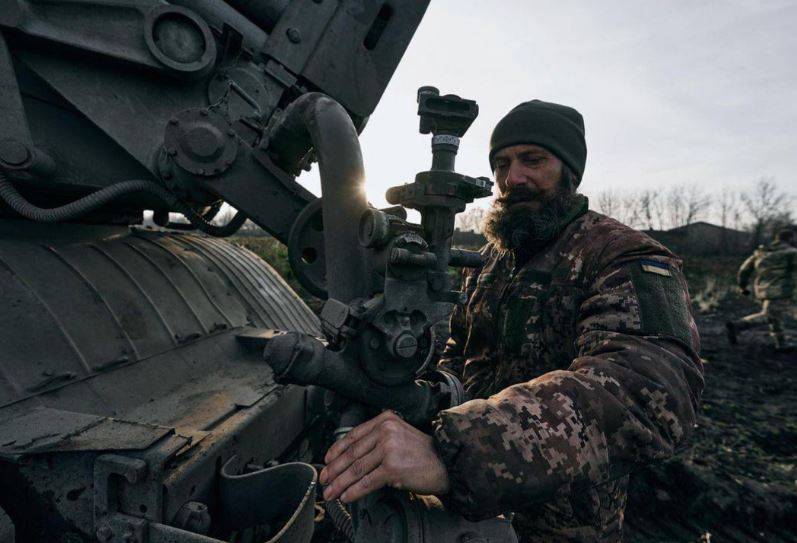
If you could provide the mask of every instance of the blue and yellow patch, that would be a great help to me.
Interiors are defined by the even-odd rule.
[[[670,268],[667,264],[660,262],[652,260],[639,260],[643,272],[656,274],[661,276],[670,277],[672,276],[672,272]]]

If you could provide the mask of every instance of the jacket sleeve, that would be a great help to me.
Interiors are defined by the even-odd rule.
[[[698,401],[703,386],[702,367],[698,354],[699,342],[678,260],[662,255],[644,258],[619,256],[597,271],[579,311],[577,330],[578,355],[567,370],[550,372],[528,382],[514,385],[487,399],[471,401],[440,413],[434,424],[434,442],[449,472],[450,492],[444,499],[448,506],[475,520],[551,499],[562,486],[595,485],[627,474],[634,466],[671,455],[693,428]]]
[[[437,364],[437,369],[445,371],[452,374],[461,380],[462,378],[464,363],[464,348],[467,338],[466,310],[463,304],[457,304],[452,312],[449,323],[449,337],[447,340],[440,359]],[[461,285],[460,291],[464,293],[469,298],[468,288],[472,280],[467,279],[471,276],[467,269],[463,269]]]
[[[755,253],[745,260],[739,269],[737,276],[737,283],[740,289],[746,289],[749,285],[749,283],[755,268]]]

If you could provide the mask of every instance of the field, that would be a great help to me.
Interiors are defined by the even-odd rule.
[[[702,341],[702,356],[705,362],[706,384],[697,426],[692,442],[672,459],[655,466],[642,468],[633,474],[626,517],[626,541],[642,543],[682,541],[708,543],[712,542],[797,541],[797,389],[797,353],[775,354],[765,329],[745,333],[736,348],[728,346],[723,322],[756,311],[758,306],[752,301],[739,295],[733,288],[740,258],[686,258],[684,269],[689,282]],[[284,247],[274,240],[259,238],[239,238],[234,240],[262,256],[295,286],[296,282],[288,268]],[[792,321],[789,330],[792,341],[797,341]]]
[[[732,290],[734,272],[740,262],[733,259],[694,259],[686,261],[685,268],[696,304],[695,309],[702,342],[701,355],[705,362],[706,385],[695,435],[690,446],[672,459],[657,466],[640,469],[633,477],[626,516],[628,527],[626,540],[630,542],[699,541],[704,542],[797,541],[797,353],[774,353],[765,328],[743,334],[737,347],[729,347],[725,335],[724,322],[757,311],[759,306]],[[792,321],[789,330],[792,342],[797,341]]]

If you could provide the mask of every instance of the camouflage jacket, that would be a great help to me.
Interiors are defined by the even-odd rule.
[[[738,281],[740,288],[745,289],[749,284],[751,277],[754,276],[754,294],[758,300],[793,298],[797,290],[797,248],[783,242],[776,242],[769,245],[761,245],[741,266],[738,275]]]
[[[474,520],[513,510],[521,541],[620,541],[629,471],[639,464],[670,456],[691,432],[703,383],[698,336],[679,260],[654,240],[603,215],[586,211],[586,203],[580,216],[571,221],[554,242],[519,266],[511,253],[500,252],[488,244],[483,250],[486,260],[482,268],[463,274],[468,303],[455,309],[451,319],[451,334],[438,367],[458,374],[473,400],[440,413],[433,425],[435,445],[448,469],[451,491],[443,498],[447,505]]]

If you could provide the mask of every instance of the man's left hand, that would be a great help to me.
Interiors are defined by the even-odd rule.
[[[447,493],[449,486],[448,476],[445,466],[435,450],[430,436],[416,429],[391,411],[385,411],[378,416],[352,429],[346,436],[331,447],[325,457],[326,466],[320,474],[320,483],[325,486],[324,495],[325,501],[338,498],[347,503],[355,501],[385,486],[407,490],[425,495],[432,494],[441,495]]]

